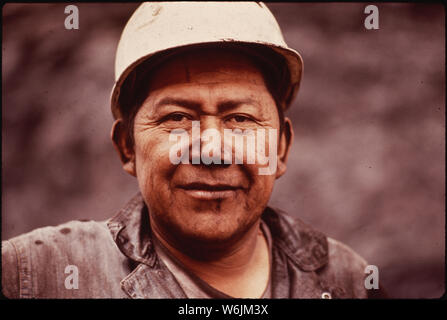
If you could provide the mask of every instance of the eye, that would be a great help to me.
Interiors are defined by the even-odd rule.
[[[242,115],[235,115],[230,118],[230,120],[232,120],[238,123],[249,122],[247,121],[252,121],[252,119],[246,116]]]
[[[181,121],[185,118],[187,118],[184,115],[180,114],[174,114],[169,117],[169,118],[174,121]]]
[[[248,118],[243,116],[237,115],[239,116],[235,116],[234,119],[236,122],[243,122],[247,120],[248,120]]]
[[[180,113],[173,113],[168,115],[163,118],[163,121],[169,121],[180,122],[188,119],[188,115],[187,115]]]

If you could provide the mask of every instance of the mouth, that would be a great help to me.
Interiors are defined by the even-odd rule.
[[[196,183],[190,183],[179,186],[179,188],[192,197],[201,200],[213,200],[230,198],[235,196],[237,191],[241,189],[240,187],[231,185],[223,184],[218,184]]]

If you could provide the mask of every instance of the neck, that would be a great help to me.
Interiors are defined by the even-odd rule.
[[[220,246],[216,248],[207,247],[206,249],[202,246],[193,251],[205,253],[210,252],[214,253],[211,258],[206,259],[193,256],[186,254],[161,236],[155,229],[154,234],[159,242],[178,260],[190,271],[213,287],[231,296],[236,297],[257,298],[261,296],[268,282],[269,276],[269,262],[268,245],[260,228],[260,222],[258,220],[240,240],[230,245],[225,249]]]

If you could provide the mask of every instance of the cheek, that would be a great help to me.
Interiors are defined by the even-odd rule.
[[[249,193],[247,199],[247,207],[249,208],[264,207],[268,202],[273,189],[274,184],[276,179],[274,175],[259,175],[259,168],[266,166],[251,165],[244,166],[245,171],[250,178],[250,186]]]
[[[169,159],[169,150],[170,146],[168,137],[163,134],[149,133],[135,139],[135,160],[137,177],[140,189],[144,195],[156,194],[168,187],[169,182],[175,168],[171,163]]]
[[[262,175],[257,178],[253,186],[253,192],[255,192],[260,195],[258,196],[261,198],[267,203],[272,192],[275,179],[273,176],[268,176]]]

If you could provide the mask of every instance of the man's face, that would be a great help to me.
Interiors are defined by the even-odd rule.
[[[270,197],[275,179],[281,174],[260,175],[258,169],[266,166],[257,164],[236,164],[220,165],[190,164],[173,164],[169,158],[170,150],[175,143],[168,138],[173,129],[185,129],[190,135],[190,149],[192,140],[191,133],[192,121],[200,121],[200,132],[213,127],[221,133],[223,149],[223,129],[251,129],[255,131],[259,129],[276,129],[279,136],[279,117],[274,100],[266,87],[262,74],[248,57],[239,53],[227,51],[202,50],[186,53],[171,59],[153,72],[149,85],[149,94],[137,113],[134,122],[134,148],[135,174],[138,180],[140,190],[148,206],[151,217],[151,222],[157,233],[169,241],[199,241],[210,243],[225,243],[238,240],[257,222]],[[268,145],[268,135],[266,135],[266,149]]]

